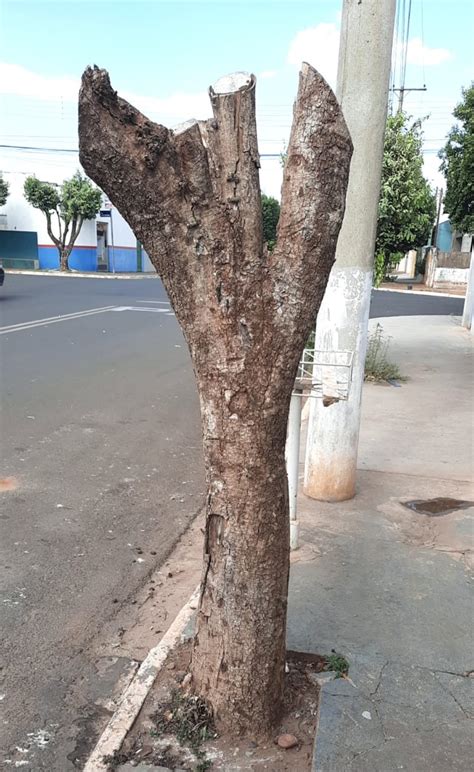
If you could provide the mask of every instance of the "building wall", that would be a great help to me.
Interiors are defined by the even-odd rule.
[[[136,272],[138,263],[137,249],[136,245],[133,247],[113,247],[109,246],[109,271],[120,272]]]
[[[441,266],[436,268],[434,274],[434,281],[433,286],[436,288],[448,287],[454,285],[467,285],[469,273],[469,268],[454,268]]]
[[[81,246],[76,245],[73,249],[69,258],[69,265],[71,269],[83,271],[97,271],[97,253],[96,246],[81,245]],[[59,268],[59,254],[57,248],[53,245],[43,244],[38,246],[38,254],[40,269],[47,270]]]

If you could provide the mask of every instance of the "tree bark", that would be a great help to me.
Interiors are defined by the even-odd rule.
[[[58,247],[60,261],[59,259],[59,271],[69,271],[69,266],[68,261],[70,253],[70,249],[66,247]]]
[[[263,244],[255,106],[255,77],[239,73],[220,80],[209,92],[215,118],[205,122],[192,121],[174,132],[150,121],[113,91],[106,71],[88,68],[83,75],[79,109],[80,160],[89,176],[106,192],[142,242],[164,283],[188,343],[199,389],[208,493],[203,575],[192,666],[194,688],[212,704],[217,722],[233,734],[271,731],[279,718],[283,693],[289,549],[288,501],[284,449],[289,402],[301,350],[314,323],[332,265],[343,212],[352,145],[343,117],[331,89],[315,70],[303,64],[282,187],[282,204],[276,248],[270,255]]]
[[[67,232],[67,226],[64,235],[62,232],[59,213],[56,209],[56,215],[57,213],[60,238],[56,237],[52,230],[51,215],[51,211],[43,211],[46,217],[47,229],[48,234],[58,251],[59,259],[59,271],[65,271],[69,270],[68,262],[68,258],[71,250],[68,251],[65,247],[65,236]]]

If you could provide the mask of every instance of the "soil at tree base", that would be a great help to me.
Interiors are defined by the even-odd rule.
[[[172,652],[161,669],[134,725],[119,752],[108,759],[110,772],[120,769],[120,765],[130,761],[182,770],[203,771],[207,769],[229,772],[233,770],[271,770],[275,772],[305,772],[311,769],[317,718],[319,689],[314,675],[328,669],[332,659],[319,655],[288,651],[287,656],[284,714],[272,737],[260,737],[257,725],[253,734],[243,738],[217,734],[211,718],[200,703],[196,709],[196,728],[203,730],[203,741],[195,743],[191,739],[187,745],[183,737],[190,736],[190,727],[181,725],[177,713],[180,704],[184,705],[187,699],[194,700],[186,677],[191,661],[192,641],[188,641]],[[298,741],[295,746],[287,749],[280,748],[275,742],[282,734],[293,735]],[[176,738],[181,735],[183,746]],[[173,731],[166,731],[167,724]]]

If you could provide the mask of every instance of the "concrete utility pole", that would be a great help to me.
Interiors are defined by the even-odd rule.
[[[471,249],[470,271],[469,272],[467,289],[463,311],[462,322],[463,326],[474,334],[474,237]]]
[[[304,489],[307,495],[321,500],[338,501],[351,498],[355,493],[355,485],[361,397],[367,341],[367,334],[385,127],[386,119],[396,0],[344,0],[343,9],[338,69],[337,96],[350,131],[354,145],[344,219],[337,246],[336,258],[317,321],[315,350],[320,351],[354,351],[352,379],[348,400],[324,406],[324,400],[311,400],[306,456]]]

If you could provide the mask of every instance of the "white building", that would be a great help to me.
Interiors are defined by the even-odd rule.
[[[9,186],[9,194],[6,205],[0,209],[0,255],[6,267],[18,267],[22,265],[44,269],[58,268],[59,262],[58,251],[48,235],[44,213],[30,206],[24,197],[23,188],[27,173],[13,172],[4,172],[3,177]],[[152,264],[127,223],[115,208],[109,209],[104,196],[104,209],[95,219],[84,222],[69,259],[71,269],[85,271],[136,272],[145,272],[154,271]],[[38,178],[54,183],[61,183],[63,179],[55,179],[55,174],[48,173],[47,179],[37,174]],[[53,233],[55,224],[53,219]]]

